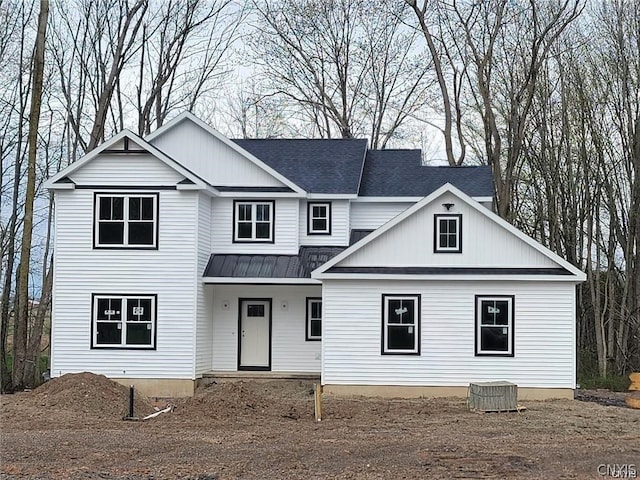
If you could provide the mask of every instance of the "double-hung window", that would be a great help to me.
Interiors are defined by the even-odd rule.
[[[419,354],[420,348],[420,295],[382,295],[382,307],[383,311],[382,330],[382,354]]]
[[[462,215],[458,214],[436,214],[434,217],[434,252],[439,253],[462,253]]]
[[[476,305],[476,355],[514,356],[514,296],[482,296],[478,295],[475,297]]]
[[[234,201],[234,242],[264,242],[269,243],[274,241],[274,201]]]
[[[103,194],[97,193],[95,197],[94,226],[94,248],[157,248],[157,242],[158,194]]]
[[[306,340],[321,340],[322,324],[322,298],[309,298],[308,296],[307,301],[306,326]]]
[[[321,203],[315,202],[308,202],[307,223],[308,221],[307,232],[310,235],[331,235],[331,202],[325,202]]]
[[[156,310],[156,295],[128,295],[94,294],[93,298],[92,313],[92,347],[99,348],[123,348],[150,349],[155,348]]]

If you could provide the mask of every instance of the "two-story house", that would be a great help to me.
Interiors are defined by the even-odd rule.
[[[569,396],[575,385],[575,284],[584,280],[584,274],[492,213],[493,182],[489,167],[423,167],[419,150],[369,150],[366,140],[230,140],[187,112],[144,138],[124,130],[46,182],[55,197],[55,242],[51,348],[51,376],[88,370],[139,387],[152,396],[191,395],[198,380],[207,373],[245,370],[320,374],[327,391],[401,395],[465,394],[470,381],[507,380],[518,384],[527,396]]]

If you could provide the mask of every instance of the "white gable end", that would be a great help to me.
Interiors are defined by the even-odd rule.
[[[184,119],[171,126],[158,135],[150,137],[150,143],[190,170],[197,174],[213,186],[272,187],[285,187],[285,184],[245,157],[240,153],[188,119]]]
[[[551,252],[546,253],[543,247],[536,248],[502,225],[495,215],[482,213],[483,211],[473,205],[471,199],[463,199],[451,191],[445,189],[410,214],[400,214],[405,217],[399,221],[392,219],[386,230],[384,225],[380,235],[368,240],[364,239],[359,249],[357,243],[351,252],[345,252],[345,256],[332,266],[339,267],[450,267],[473,268],[566,268],[564,264],[554,260]],[[461,215],[462,234],[461,253],[434,252],[435,234],[435,214],[450,214]],[[452,204],[449,211],[443,204]]]
[[[138,154],[101,153],[93,160],[70,174],[69,178],[78,185],[114,185],[131,186],[154,185],[162,186],[169,185],[174,185],[183,180],[184,176],[154,156],[148,153]],[[130,144],[128,148],[133,148]]]

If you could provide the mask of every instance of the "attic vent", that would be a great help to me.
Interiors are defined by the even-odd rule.
[[[485,382],[471,383],[469,389],[468,404],[470,409],[485,412],[496,412],[517,411],[517,385],[504,381],[498,381],[496,382]]]

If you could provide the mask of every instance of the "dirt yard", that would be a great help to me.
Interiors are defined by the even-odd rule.
[[[250,382],[215,384],[199,392],[194,398],[178,401],[174,411],[143,422],[124,421],[127,389],[99,376],[83,374],[63,376],[31,392],[2,396],[0,479],[28,478],[39,479],[183,479],[203,480],[245,478],[267,479],[324,478],[373,479],[457,478],[543,478],[566,479],[601,478],[597,467],[602,464],[633,465],[640,470],[640,410],[580,401],[521,402],[528,408],[522,413],[481,414],[468,411],[464,399],[385,400],[360,398],[324,398],[324,419],[317,424],[313,418],[312,385],[296,381]],[[136,398],[136,416],[154,412],[152,404],[145,398]],[[599,395],[589,393],[591,401]]]

